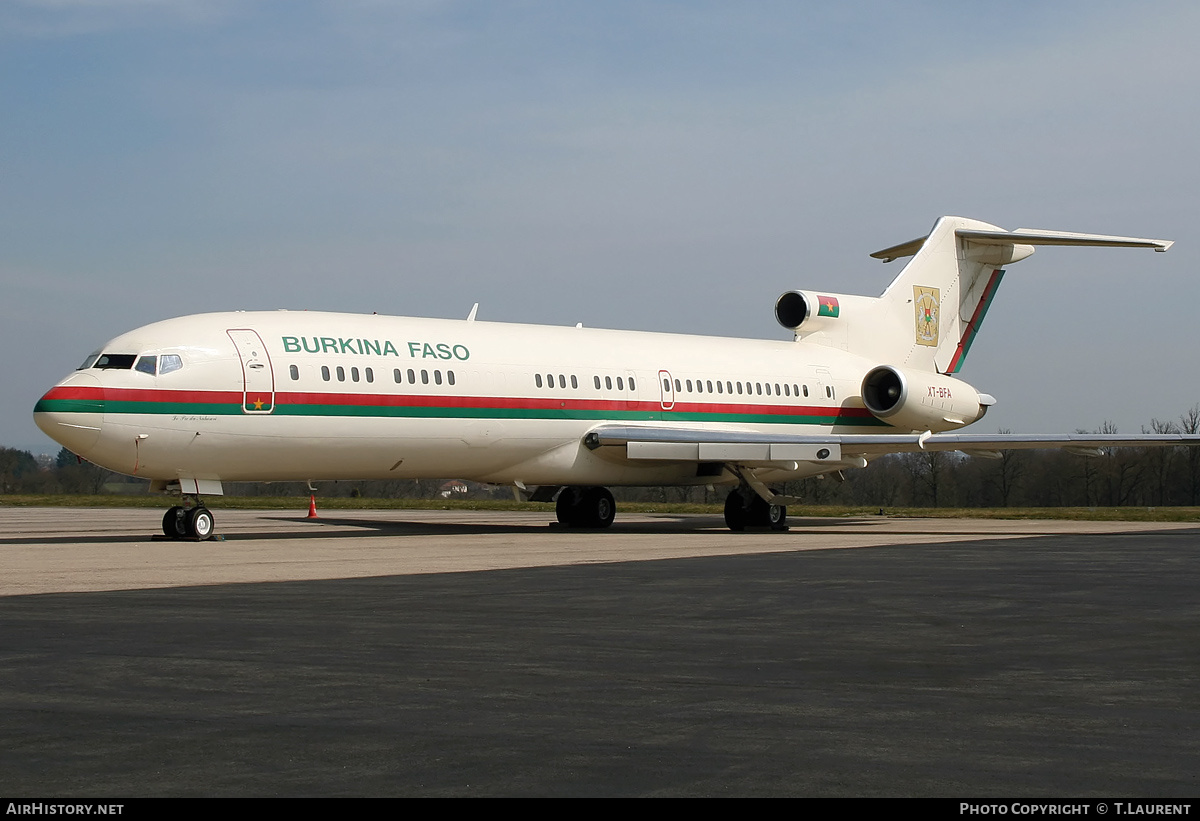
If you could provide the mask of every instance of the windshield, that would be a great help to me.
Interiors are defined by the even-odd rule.
[[[96,360],[93,367],[97,369],[131,369],[137,357],[133,354],[112,354],[106,353],[100,355]]]

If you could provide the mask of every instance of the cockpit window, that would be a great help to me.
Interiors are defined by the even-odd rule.
[[[157,356],[143,356],[138,359],[135,370],[151,375],[155,375],[156,371],[157,360]]]
[[[88,355],[88,356],[84,361],[76,370],[85,370],[91,368],[98,358],[101,353],[98,351]]]
[[[180,355],[168,355],[160,356],[159,367],[159,374],[162,375],[181,369],[183,365]]]
[[[131,369],[137,357],[132,354],[101,354],[92,366],[97,369]]]

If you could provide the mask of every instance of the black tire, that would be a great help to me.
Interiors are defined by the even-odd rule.
[[[187,535],[200,540],[207,540],[212,537],[215,526],[215,522],[212,513],[205,507],[196,507],[187,513],[186,519]]]
[[[727,495],[724,507],[724,516],[727,527],[733,532],[743,532],[746,525],[746,518],[745,501],[740,491],[736,488]]]
[[[608,528],[614,522],[616,509],[614,497],[608,489],[603,487],[591,487],[584,492],[579,505],[583,526],[599,529]]]
[[[787,510],[785,506],[779,505],[770,505],[768,512],[768,526],[773,530],[783,531],[788,529],[786,518],[787,516]]]
[[[568,527],[578,527],[579,510],[577,489],[570,487],[564,487],[560,492],[556,501],[556,519],[562,525]]]
[[[181,539],[187,536],[187,526],[184,515],[184,509],[180,506],[174,506],[165,513],[162,522],[162,529],[165,536],[172,539]]]
[[[767,528],[771,526],[771,506],[757,494],[754,494],[750,501],[747,513],[747,526]]]

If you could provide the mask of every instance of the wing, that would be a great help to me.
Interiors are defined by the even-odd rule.
[[[791,463],[807,462],[835,470],[842,467],[862,467],[868,459],[891,453],[930,451],[958,451],[977,456],[998,456],[1000,451],[1018,449],[1064,449],[1084,455],[1098,455],[1107,447],[1138,447],[1200,446],[1200,435],[1188,434],[1030,434],[895,433],[890,434],[796,434],[672,426],[656,427],[600,425],[584,436],[584,444],[591,449],[606,447],[624,447],[626,458],[634,460],[725,462],[753,467],[774,467],[787,469]]]
[[[586,433],[583,442],[588,449],[623,448],[626,460],[717,463],[744,482],[769,504],[792,505],[802,500],[774,493],[759,476],[758,472],[795,471],[799,477],[865,467],[869,460],[886,454],[927,451],[961,451],[975,457],[998,458],[1005,449],[1064,449],[1086,456],[1099,456],[1106,447],[1141,447],[1200,446],[1200,434],[1145,434],[1129,436],[1113,434],[962,434],[958,433],[836,434],[795,434],[673,426],[656,427],[601,425]]]

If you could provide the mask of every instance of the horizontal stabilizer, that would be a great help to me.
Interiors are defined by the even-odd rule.
[[[1165,252],[1174,242],[1166,240],[1064,232],[1022,228],[1011,232],[993,231],[957,230],[955,235],[970,242],[987,245],[1015,244],[1057,246],[1134,247],[1152,248],[1158,252]]]
[[[959,229],[954,232],[956,236],[969,242],[981,245],[1029,245],[1060,246],[1126,247],[1152,248],[1158,252],[1164,252],[1171,247],[1174,241],[1166,240],[1021,228],[1011,232]],[[886,263],[899,258],[916,255],[929,237],[924,236],[870,254],[871,258],[879,259]]]

